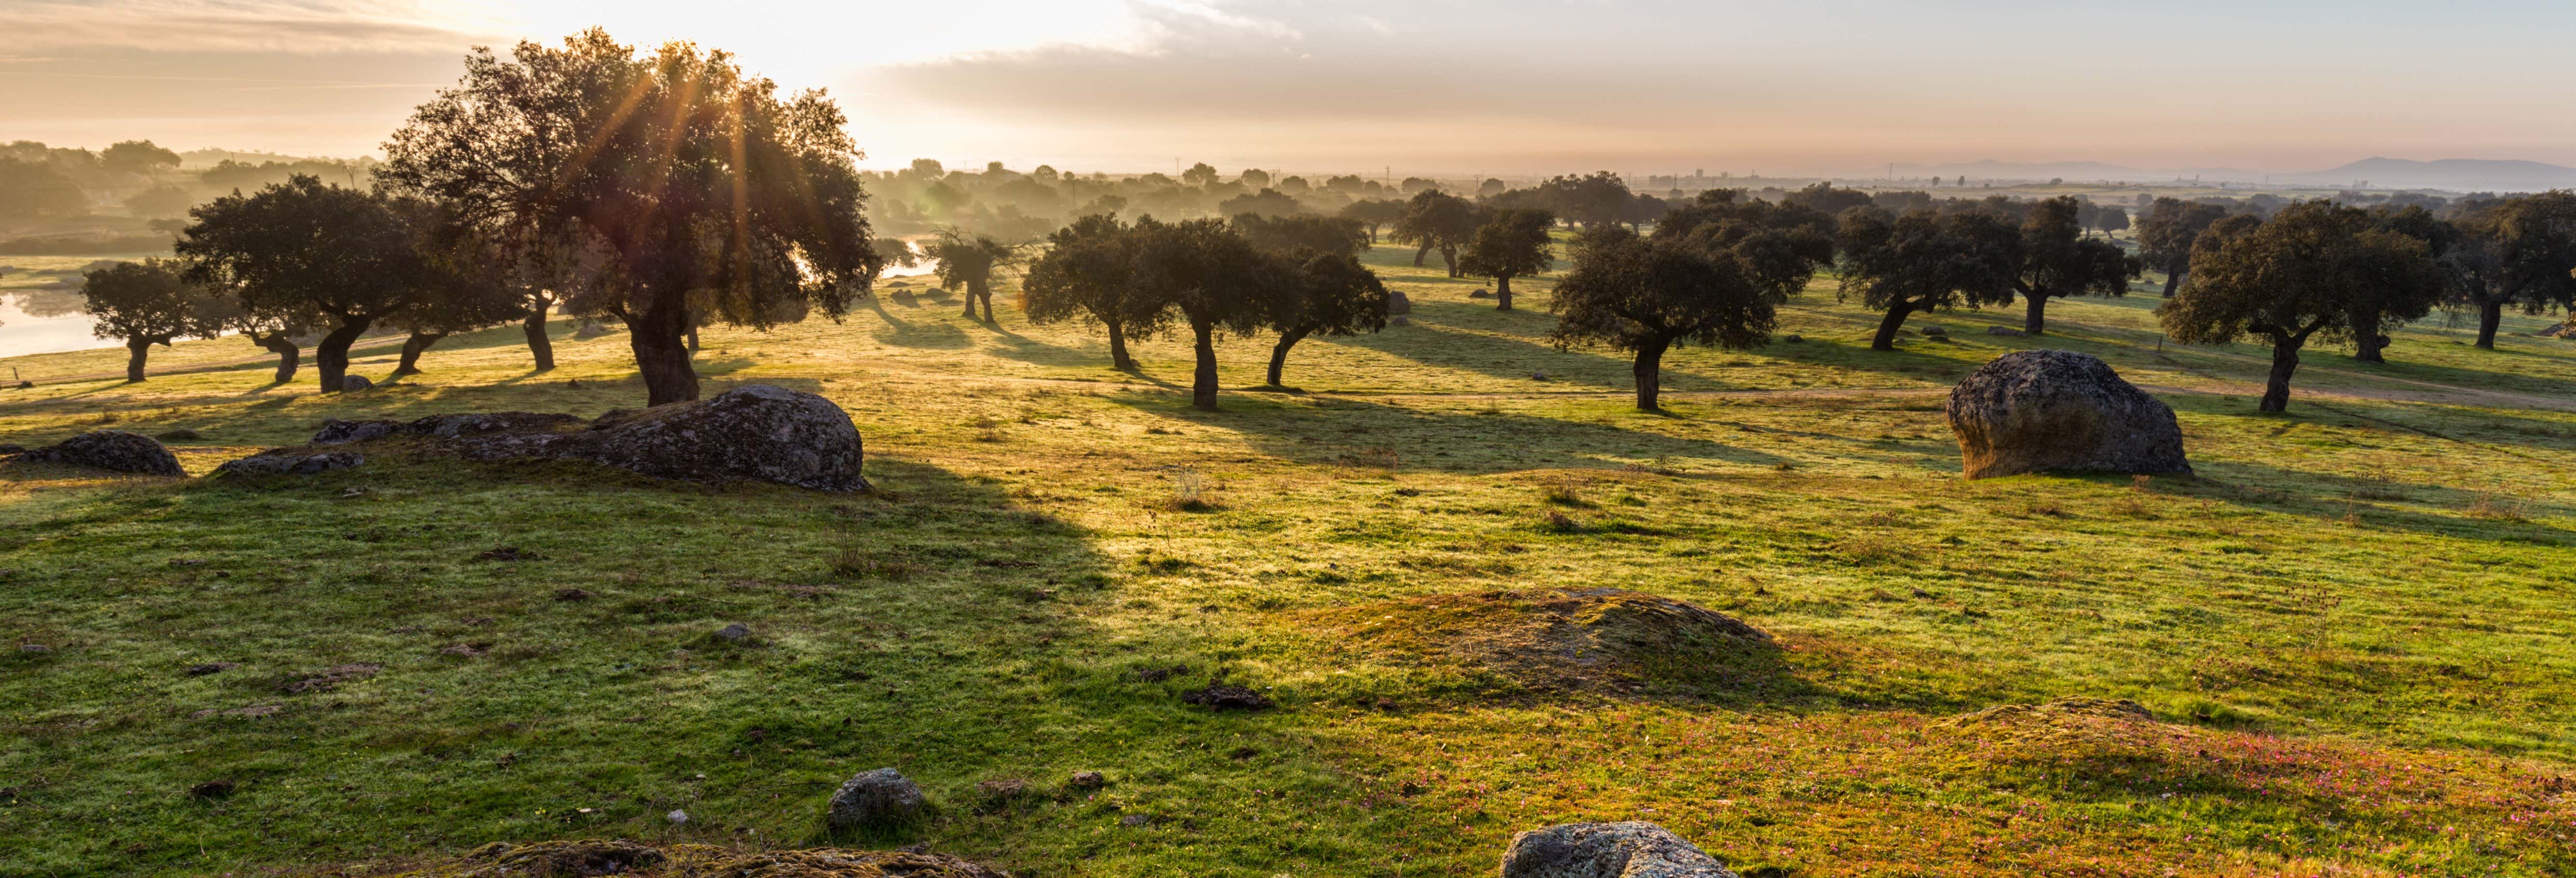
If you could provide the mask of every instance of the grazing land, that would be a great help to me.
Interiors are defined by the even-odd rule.
[[[493,841],[612,836],[757,848],[820,844],[822,799],[854,771],[894,765],[929,790],[936,815],[904,839],[1034,876],[1486,875],[1511,832],[1572,820],[1655,820],[1751,875],[2567,875],[2576,865],[2576,367],[2576,347],[2515,316],[2491,353],[2436,318],[2397,332],[2384,367],[2311,348],[2287,415],[2256,415],[2269,349],[2160,344],[2152,281],[2123,298],[2057,302],[2046,338],[1987,335],[2022,323],[2019,308],[1915,316],[1895,353],[1866,349],[1878,316],[1837,300],[1827,277],[1782,311],[1781,341],[1751,352],[1682,348],[1665,360],[1663,416],[1634,411],[1623,357],[1548,344],[1547,276],[1518,282],[1524,310],[1504,313],[1400,247],[1363,257],[1416,304],[1406,327],[1298,345],[1281,391],[1260,390],[1267,339],[1222,344],[1225,411],[1191,410],[1187,339],[1141,343],[1136,374],[1109,371],[1105,341],[1074,326],[1030,327],[1001,290],[998,327],[961,319],[954,298],[866,304],[843,321],[707,332],[697,362],[709,392],[760,382],[823,394],[850,411],[867,440],[872,495],[674,485],[578,464],[467,464],[382,450],[355,471],[250,482],[134,480],[21,464],[0,475],[0,804],[0,874],[282,874],[401,868]],[[189,472],[307,437],[324,420],[510,409],[594,415],[644,401],[624,334],[581,340],[556,322],[558,369],[532,374],[515,326],[448,338],[408,377],[348,395],[269,385],[269,358],[239,338],[181,343],[153,363],[206,370],[0,390],[0,440],[32,445],[96,428],[197,434],[170,443]],[[1965,479],[1940,409],[1947,387],[1995,354],[2045,345],[2096,354],[2177,409],[2198,476]],[[1601,625],[1597,648],[1564,650],[1561,591],[1599,587],[1686,600],[1769,631],[1770,647],[1715,644],[1690,627]],[[1216,678],[1261,690],[1275,709],[1215,714],[1181,700]],[[116,374],[123,351],[6,360],[36,375]],[[383,380],[392,350],[361,346],[353,371]],[[1105,772],[1105,789],[1068,788],[1082,770]]]

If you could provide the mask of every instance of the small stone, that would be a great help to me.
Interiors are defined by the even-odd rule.
[[[1401,315],[1397,315],[1389,318],[1388,325],[1393,326],[1410,326],[1409,317]]]
[[[190,677],[200,677],[214,674],[237,667],[239,663],[229,662],[210,662],[191,666],[185,670],[185,674]]]
[[[712,636],[718,639],[733,642],[738,642],[748,639],[752,633],[743,623],[732,623],[714,632]]]
[[[1127,814],[1122,816],[1119,821],[1120,825],[1124,827],[1141,827],[1149,825],[1153,820],[1149,815],[1139,814]]]
[[[678,809],[674,809],[666,814],[666,820],[674,826],[682,825],[688,822],[689,816],[684,810]]]
[[[836,833],[901,826],[918,818],[926,805],[920,788],[893,768],[882,768],[857,774],[843,784],[830,800],[826,821],[827,829]]]
[[[216,799],[231,795],[236,789],[233,781],[226,779],[217,779],[193,785],[189,791],[190,796],[201,799]]]
[[[574,602],[585,601],[595,596],[595,593],[576,587],[568,587],[556,590],[553,594],[553,599],[559,602]]]
[[[1987,334],[1994,336],[2025,336],[2025,331],[2002,326],[1989,326],[1986,331]]]
[[[511,546],[503,546],[481,552],[475,556],[476,560],[512,562],[542,560],[542,556],[534,552]]]
[[[371,380],[359,375],[344,375],[342,386],[342,391],[360,391],[371,390],[375,385]]]
[[[1803,343],[1805,340],[1802,335],[1796,334],[1788,334],[1781,339],[1785,343]]]
[[[1092,790],[1103,788],[1108,785],[1108,781],[1103,773],[1096,771],[1077,771],[1072,774],[1068,780],[1068,786],[1075,789]]]
[[[44,654],[54,652],[53,648],[45,645],[29,643],[31,644],[22,644],[19,648],[20,652],[26,654]]]

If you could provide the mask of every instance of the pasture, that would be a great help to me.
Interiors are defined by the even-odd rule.
[[[2125,298],[2053,302],[2047,338],[1992,336],[2019,308],[1921,316],[1895,353],[1866,350],[1875,319],[1817,280],[1762,350],[1679,349],[1666,359],[1664,416],[1633,411],[1623,356],[1547,344],[1546,278],[1520,281],[1524,310],[1508,313],[1385,244],[1363,257],[1416,303],[1407,327],[1298,345],[1281,390],[1258,390],[1268,339],[1223,343],[1224,412],[1189,409],[1187,340],[1142,343],[1137,374],[1110,371],[1104,340],[1073,325],[1030,327],[1001,289],[998,327],[963,320],[953,299],[867,305],[841,320],[705,333],[706,392],[763,382],[827,395],[866,436],[874,495],[675,485],[584,466],[475,464],[381,453],[353,472],[255,482],[131,480],[22,464],[0,481],[0,874],[366,874],[501,840],[623,836],[756,847],[818,845],[821,801],[851,772],[893,765],[929,789],[938,813],[907,839],[1032,876],[1486,875],[1511,832],[1569,820],[1653,819],[1752,875],[2556,875],[2576,868],[2576,533],[2576,349],[2516,315],[2493,353],[2435,319],[2399,332],[2382,368],[2312,346],[2286,416],[2255,415],[2267,350],[2160,345],[2148,280]],[[0,440],[33,445],[95,428],[197,434],[170,443],[190,472],[308,436],[323,420],[508,409],[594,415],[643,403],[624,334],[578,340],[557,320],[557,370],[532,374],[515,326],[450,338],[422,360],[426,373],[336,397],[268,383],[267,357],[241,339],[183,342],[154,366],[251,362],[124,384],[103,378],[0,391]],[[2025,476],[1967,483],[1940,409],[1947,387],[1995,354],[2044,345],[2096,354],[2178,410],[2195,478]],[[1476,660],[1471,640],[1516,637],[1513,589],[1622,588],[1693,602],[1771,631],[1779,647],[1720,669],[1602,665],[1580,680]],[[1178,696],[1220,678],[1265,691],[1275,710],[1210,714]],[[9,359],[33,376],[114,372],[121,349]],[[1956,717],[2072,696],[2135,700],[2153,722],[2075,708]],[[393,350],[361,346],[353,372],[382,380]],[[1112,781],[1098,792],[1065,788],[1084,769]]]

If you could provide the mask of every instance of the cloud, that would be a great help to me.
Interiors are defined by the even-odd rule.
[[[8,20],[14,42],[53,52],[69,49],[139,49],[148,51],[330,53],[359,52],[450,51],[505,31],[497,17],[475,3],[430,4],[413,0],[104,0],[100,2],[60,2],[56,0],[0,0],[0,20]]]

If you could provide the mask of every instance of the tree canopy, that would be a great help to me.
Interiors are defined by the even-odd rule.
[[[698,387],[684,338],[703,314],[760,328],[809,304],[838,319],[853,298],[865,296],[882,263],[862,210],[864,195],[842,112],[822,91],[779,97],[773,81],[746,74],[729,54],[675,42],[643,55],[594,28],[568,38],[558,48],[523,41],[505,58],[480,49],[467,58],[464,78],[423,106],[390,138],[378,179],[392,189],[454,204],[462,217],[514,245],[530,237],[581,242],[598,278],[578,305],[623,319],[652,405],[695,399]]]
[[[2225,207],[2210,204],[2190,203],[2167,197],[2157,197],[2148,205],[2138,221],[2137,230],[2143,264],[2166,274],[2165,295],[2173,295],[2188,272],[2193,244],[2199,233],[2230,213]]]

